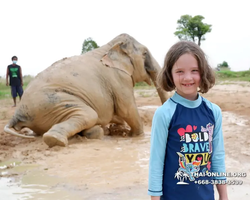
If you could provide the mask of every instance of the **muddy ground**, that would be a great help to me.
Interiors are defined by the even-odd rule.
[[[11,99],[0,100],[0,199],[65,199],[76,200],[89,199],[100,200],[98,199],[121,200],[134,199],[138,200],[149,199],[147,194],[148,166],[150,143],[150,130],[152,117],[156,108],[161,104],[155,90],[149,89],[147,90],[135,90],[135,96],[140,114],[144,123],[145,135],[134,138],[119,136],[106,136],[100,140],[90,140],[78,135],[70,139],[68,147],[57,147],[49,148],[43,142],[41,137],[34,139],[24,139],[9,135],[3,132],[3,128],[14,113],[15,109],[11,107],[12,103]],[[223,126],[226,155],[226,164],[227,172],[236,173],[246,173],[248,177],[231,177],[228,179],[244,181],[242,185],[228,185],[229,199],[238,199],[245,200],[250,199],[250,112],[250,83],[238,82],[232,83],[224,82],[217,85],[208,93],[203,96],[220,106],[223,112]]]

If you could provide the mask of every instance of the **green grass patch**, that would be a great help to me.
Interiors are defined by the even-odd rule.
[[[135,84],[135,89],[150,89],[154,88],[154,86],[153,82],[151,82],[151,86],[149,85],[145,82],[140,82]]]
[[[12,98],[11,95],[11,91],[10,86],[6,86],[6,79],[2,78],[0,80],[0,99]],[[23,90],[25,90],[25,89],[30,82],[30,81],[34,79],[35,78],[29,75],[28,76],[24,76],[23,79]]]
[[[9,98],[11,97],[11,94],[10,89],[8,90],[0,90],[0,99]]]
[[[226,81],[224,80],[233,81],[249,81],[250,83],[250,70],[246,70],[248,71],[240,71],[236,72],[232,71],[218,71],[216,72],[217,78],[220,81]]]

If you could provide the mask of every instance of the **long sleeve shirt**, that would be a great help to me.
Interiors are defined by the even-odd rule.
[[[213,199],[213,186],[215,179],[226,179],[223,175],[225,172],[225,155],[222,128],[222,117],[221,110],[217,105],[212,103],[199,95],[197,100],[193,101],[187,100],[176,93],[160,107],[156,111],[153,118],[151,134],[151,144],[149,170],[149,183],[148,194],[152,196],[161,196],[165,199],[177,200],[178,199],[197,199],[201,200],[209,199]],[[212,172],[216,172],[217,176],[211,176]]]

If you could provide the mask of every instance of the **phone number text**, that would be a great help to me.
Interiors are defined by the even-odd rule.
[[[242,185],[243,183],[243,181],[241,180],[199,180],[194,182],[195,184],[204,185],[212,184],[213,185],[225,185],[223,184],[232,185]]]

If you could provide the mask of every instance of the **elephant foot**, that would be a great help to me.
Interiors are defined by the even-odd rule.
[[[67,137],[59,133],[55,132],[48,132],[43,135],[43,140],[50,148],[54,146],[62,146],[64,147],[68,145],[68,141]]]
[[[101,139],[104,135],[104,131],[102,127],[99,126],[95,126],[91,128],[83,131],[83,136],[84,136],[89,139]]]
[[[131,128],[126,125],[122,125],[113,123],[111,125],[110,123],[109,130],[109,135],[114,136],[120,136],[127,137],[125,136],[129,135],[130,129]]]
[[[130,131],[128,135],[131,137],[134,137],[139,136],[144,134],[144,132],[142,131]]]

